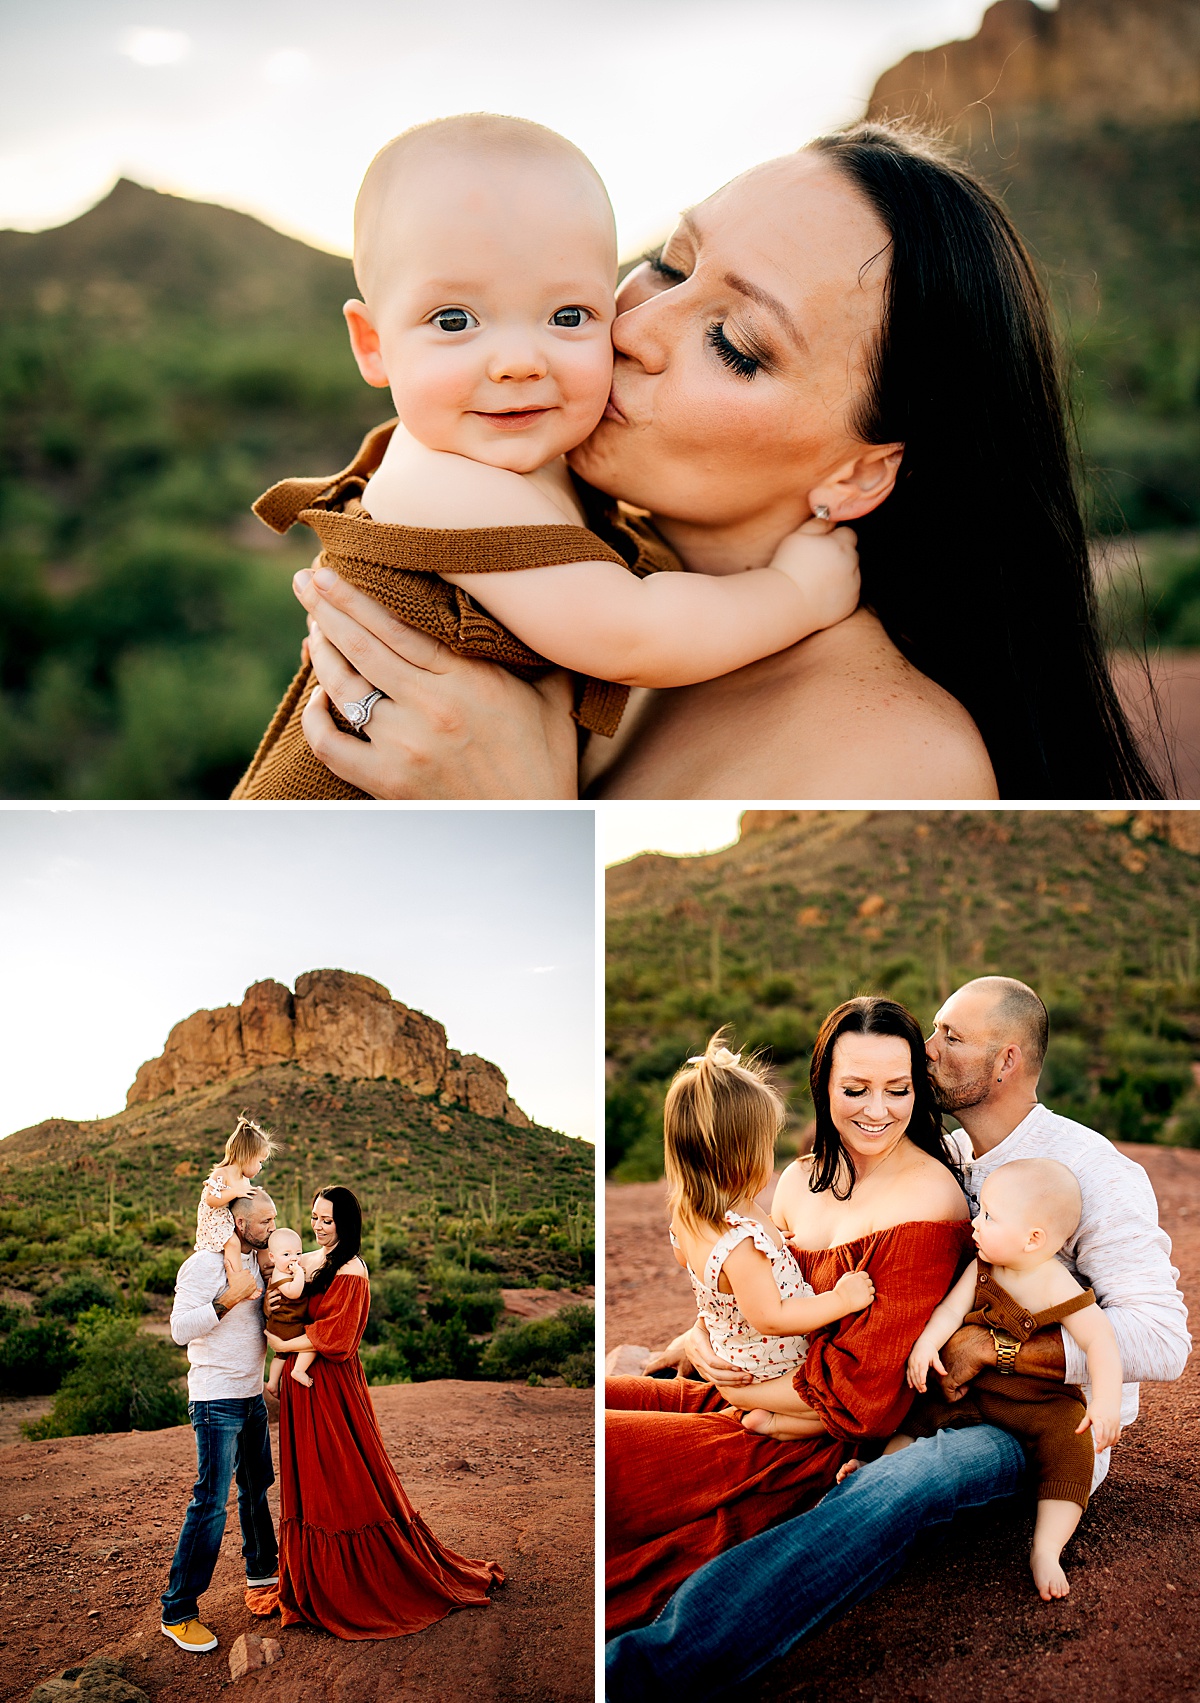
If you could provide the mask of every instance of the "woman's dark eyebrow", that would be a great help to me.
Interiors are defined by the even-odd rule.
[[[809,347],[803,334],[789,311],[782,302],[767,291],[733,273],[726,273],[724,283],[774,313],[784,327],[793,342],[803,354],[809,355]],[[681,216],[680,223],[686,228],[698,247],[702,243],[701,233],[691,210],[685,210]]]
[[[782,302],[765,290],[733,273],[727,273],[723,281],[732,288],[772,312],[779,320],[795,345],[806,356],[809,352],[807,342],[792,316]]]

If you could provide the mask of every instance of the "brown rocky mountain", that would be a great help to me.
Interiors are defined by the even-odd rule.
[[[448,1104],[458,1103],[477,1115],[528,1129],[531,1121],[509,1096],[506,1079],[498,1067],[477,1055],[464,1055],[448,1047],[443,1025],[393,999],[386,988],[366,976],[334,969],[308,971],[297,978],[294,993],[271,979],[249,987],[240,1005],[197,1011],[172,1027],[162,1055],[142,1064],[127,1095],[127,1107],[227,1081],[276,1065],[294,1063],[303,1074],[355,1080],[387,1079]]]
[[[1041,111],[1071,122],[1179,118],[1200,114],[1200,7],[1192,0],[1062,0],[1053,12],[1028,0],[998,0],[985,13],[976,37],[912,54],[883,74],[875,86],[868,109],[871,117],[908,112],[938,117],[969,137],[986,134],[993,120]]]

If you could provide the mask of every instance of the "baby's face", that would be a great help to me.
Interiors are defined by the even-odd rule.
[[[981,1256],[991,1264],[1009,1265],[1025,1253],[1032,1228],[1028,1214],[1016,1189],[1006,1188],[990,1179],[983,1186],[980,1193],[980,1210],[973,1222],[974,1240]]]
[[[378,337],[382,366],[400,418],[414,438],[429,447],[516,472],[531,472],[583,441],[605,412],[611,380],[616,255],[611,216],[601,192],[580,168],[555,160],[451,154],[424,160],[407,171],[381,217],[370,312]]]
[[[289,1264],[302,1253],[302,1240],[296,1232],[284,1229],[274,1231],[268,1241],[268,1248],[275,1260],[281,1264]]]

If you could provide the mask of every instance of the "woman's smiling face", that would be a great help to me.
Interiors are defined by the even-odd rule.
[[[652,511],[658,519],[709,529],[761,524],[788,531],[808,517],[811,488],[860,449],[850,421],[881,319],[888,235],[867,202],[826,159],[801,152],[753,169],[686,214],[665,246],[658,267],[643,262],[621,288],[613,334],[617,354],[611,407],[590,438],[569,458],[576,471],[599,488]]]
[[[871,1034],[843,1033],[835,1043],[832,1055],[829,1082],[830,1114],[841,1142],[856,1163],[881,1160],[894,1150],[906,1133],[913,1111],[912,1063],[908,1045],[901,1037]]]
[[[328,1250],[337,1244],[337,1235],[331,1202],[323,1196],[318,1196],[312,1205],[311,1220],[311,1227],[316,1238],[321,1247]]]

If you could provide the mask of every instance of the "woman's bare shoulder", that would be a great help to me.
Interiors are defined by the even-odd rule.
[[[962,1189],[951,1171],[937,1159],[917,1149],[912,1160],[896,1178],[888,1204],[895,1206],[897,1223],[913,1218],[923,1221],[967,1221],[971,1215]]]
[[[356,1256],[340,1268],[338,1275],[349,1275],[367,1277],[367,1269],[363,1261]]]
[[[879,797],[995,798],[998,790],[986,747],[970,715],[956,699],[906,661],[873,614],[861,608],[845,621],[811,636],[793,650],[795,707],[806,721],[805,762],[809,795]]]

